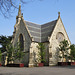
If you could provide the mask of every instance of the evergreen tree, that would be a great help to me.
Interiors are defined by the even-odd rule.
[[[75,45],[73,44],[71,45],[70,46],[71,51],[70,54],[70,59],[75,61]]]
[[[8,45],[11,41],[12,39],[12,36],[5,36],[1,35],[0,38],[0,46],[1,44],[0,50],[3,52],[7,51],[6,49],[7,43]]]
[[[2,52],[0,50],[0,64],[2,60]]]
[[[64,41],[61,41],[59,47],[59,52],[61,52],[61,54],[59,54],[59,57],[63,59],[64,59],[65,57],[66,61],[69,61],[67,60],[69,55],[68,49],[69,51],[69,46],[68,41],[64,39]],[[62,61],[63,61],[63,60],[62,59]]]
[[[21,64],[21,61],[24,55],[23,49],[21,48],[21,44],[19,43],[17,43],[15,48],[14,52],[13,56],[14,54],[14,58],[15,60],[18,59]]]
[[[8,56],[7,61],[8,65],[9,63],[10,62],[14,60],[13,52],[14,54],[14,48],[10,42],[6,47],[7,51],[7,58]]]
[[[40,50],[39,53],[40,57],[39,55],[40,58],[38,59],[42,62],[41,63],[45,62],[45,50],[44,52],[45,48],[45,45],[42,43],[38,43],[37,49],[38,48]]]

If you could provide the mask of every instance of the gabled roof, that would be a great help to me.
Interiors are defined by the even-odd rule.
[[[25,22],[27,26],[29,31],[35,42],[44,42],[48,41],[48,36],[51,36],[51,32],[52,33],[57,21],[58,20],[54,20],[54,21],[49,22],[41,25],[30,22],[26,21]]]
[[[31,22],[25,21],[25,24],[29,33],[29,35],[32,35],[29,37],[33,37],[33,40],[36,42],[44,42],[48,41],[48,37],[50,37],[56,24],[57,20],[56,20],[49,22],[41,25],[37,24]],[[21,13],[21,5],[19,5],[19,9],[17,18],[23,18],[23,15]],[[60,13],[59,11],[59,16],[57,17],[60,17]],[[23,19],[23,21],[24,21],[24,20]]]
[[[26,26],[27,24],[28,30],[29,30],[32,37],[33,37],[34,41],[39,42],[41,42],[41,25],[40,25],[26,21],[25,20]]]
[[[41,26],[41,42],[43,42],[48,41],[48,37],[51,36],[51,35],[56,24],[57,20],[56,20],[49,22],[42,25]]]

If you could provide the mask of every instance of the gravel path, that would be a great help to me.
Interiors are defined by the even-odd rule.
[[[20,68],[10,67],[12,68],[8,67],[0,67],[0,75],[75,75],[75,67],[40,67],[26,68],[27,67]]]

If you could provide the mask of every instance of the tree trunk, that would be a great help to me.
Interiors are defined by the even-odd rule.
[[[64,52],[62,50],[62,59],[64,59]],[[62,61],[63,63],[63,60]]]

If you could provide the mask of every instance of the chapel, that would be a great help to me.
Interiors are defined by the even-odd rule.
[[[16,23],[14,27],[13,38],[12,40],[13,46],[17,46],[16,45],[19,40],[21,42],[21,46],[23,50],[23,51],[25,54],[22,61],[26,67],[27,66],[31,67],[35,66],[35,63],[38,57],[38,51],[39,51],[37,47],[38,45],[38,43],[43,43],[45,46],[45,51],[44,49],[45,53],[45,58],[46,62],[43,64],[47,65],[45,66],[56,65],[59,60],[59,62],[63,60],[61,59],[59,59],[57,55],[58,55],[58,49],[60,42],[64,40],[64,39],[68,40],[68,43],[71,44],[71,43],[68,36],[62,21],[60,16],[60,12],[58,12],[58,17],[57,19],[47,23],[41,25],[34,23],[24,20],[23,15],[21,12],[21,5],[19,5],[18,15],[16,17]],[[16,64],[18,61],[15,61]]]

